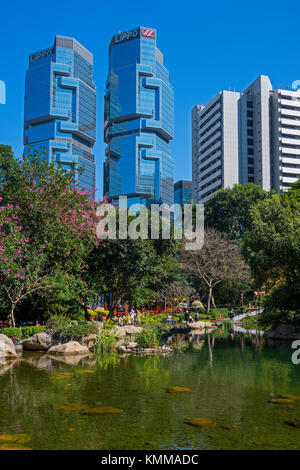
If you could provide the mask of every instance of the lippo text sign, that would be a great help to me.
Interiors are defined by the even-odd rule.
[[[156,32],[154,29],[146,28],[139,28],[132,30],[119,33],[113,37],[112,42],[112,44],[117,44],[134,39],[135,39],[142,36],[143,37],[155,40],[156,36]]]
[[[40,51],[34,54],[30,55],[30,62],[41,59],[42,58],[53,54],[54,50],[54,48],[47,48],[47,49]]]

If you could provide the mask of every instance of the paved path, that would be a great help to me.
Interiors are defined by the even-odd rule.
[[[232,320],[234,322],[238,322],[247,317],[250,317],[255,316],[262,313],[263,312],[263,308],[257,308],[259,309],[252,310],[243,314],[235,316]]]

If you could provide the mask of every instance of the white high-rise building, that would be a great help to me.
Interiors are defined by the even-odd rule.
[[[231,186],[237,182],[239,173],[238,160],[238,100],[241,94],[233,92],[223,91],[216,96],[205,106],[197,106],[193,109],[192,116],[192,143],[193,165],[193,201],[204,203],[217,191],[224,186]]]
[[[200,105],[195,106],[192,111],[192,151],[193,173],[193,202],[198,203],[204,203],[221,188],[232,187],[234,184],[252,182],[260,186],[267,191],[274,189],[278,192],[288,189],[300,176],[300,91],[278,90],[273,91],[270,79],[266,76],[259,76],[246,90],[241,93],[229,91],[221,91],[204,106]]]
[[[271,98],[272,108],[272,145],[274,189],[279,193],[288,189],[292,183],[296,182],[300,176],[300,95],[299,91],[295,91],[279,89],[272,93]]]
[[[248,182],[252,182],[260,186],[268,192],[271,188],[271,174],[272,174],[270,153],[271,151],[270,131],[271,133],[270,118],[270,109],[269,105],[272,88],[271,82],[267,76],[260,76],[240,95],[239,106],[239,178],[238,183],[244,184]]]

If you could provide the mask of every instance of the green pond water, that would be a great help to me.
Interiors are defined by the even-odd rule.
[[[86,357],[60,358],[38,353],[27,353],[19,360],[0,365],[0,448],[24,446],[33,449],[122,449],[126,450],[133,449],[296,449],[300,449],[300,429],[289,426],[284,422],[300,418],[300,401],[280,405],[269,402],[269,396],[290,393],[300,396],[300,367],[291,363],[292,345],[267,344],[263,339],[241,335],[229,335],[225,338],[220,334],[213,336],[194,336],[192,340],[180,335],[176,339],[177,346],[173,355],[148,357],[107,355],[100,362],[92,354]],[[210,419],[216,422],[214,427],[199,428],[186,424],[187,420],[200,417]],[[123,411],[117,414],[84,414],[85,410],[95,408],[112,407]],[[190,393],[168,393],[167,387],[190,387]],[[3,436],[26,434],[18,443],[4,441]]]

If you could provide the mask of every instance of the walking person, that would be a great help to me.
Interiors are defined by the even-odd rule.
[[[131,323],[133,326],[134,324],[135,316],[135,312],[133,308],[132,308],[130,313]]]
[[[189,324],[189,314],[188,309],[185,309],[184,318],[187,325]]]

